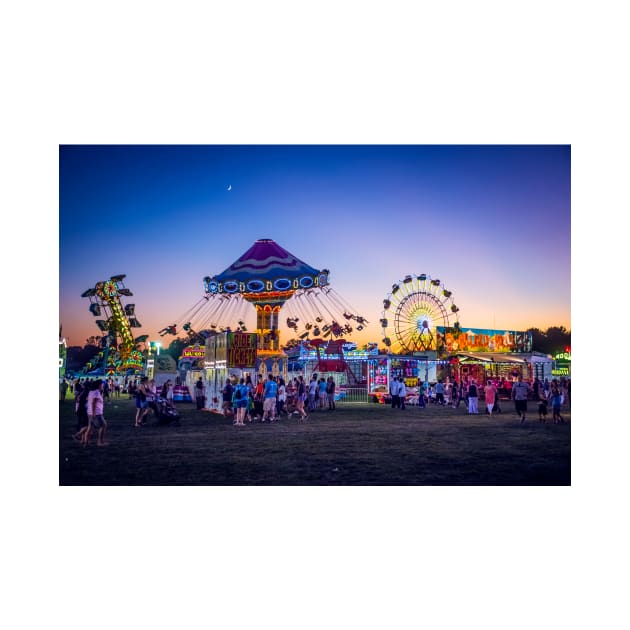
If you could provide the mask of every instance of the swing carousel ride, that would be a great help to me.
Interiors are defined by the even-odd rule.
[[[95,287],[87,290],[80,296],[90,298],[89,310],[96,318],[104,315],[105,319],[97,319],[96,323],[100,331],[105,332],[101,340],[102,350],[85,366],[84,372],[101,366],[106,375],[131,373],[143,370],[143,356],[137,346],[147,340],[147,335],[143,335],[134,339],[131,329],[142,326],[135,317],[135,304],[128,304],[123,307],[120,296],[132,296],[133,294],[123,283],[124,275],[112,276],[109,280],[98,282]]]
[[[329,285],[329,273],[328,269],[318,270],[308,265],[270,239],[260,239],[238,259],[220,274],[203,278],[205,295],[175,322],[159,331],[160,335],[177,335],[179,328],[185,332],[191,342],[203,343],[206,338],[220,332],[247,332],[246,320],[253,304],[255,309],[259,356],[281,354],[280,335],[281,309],[286,317],[286,326],[296,336],[288,345],[311,341],[315,339],[338,339],[355,331],[361,331],[369,323]]]

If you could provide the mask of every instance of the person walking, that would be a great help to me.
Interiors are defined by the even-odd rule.
[[[319,406],[320,410],[324,410],[326,406],[327,400],[327,395],[326,391],[327,385],[326,381],[322,376],[318,383],[318,388]]]
[[[280,377],[278,380],[277,406],[277,417],[280,418],[280,415],[283,413],[288,416],[285,406],[287,398],[287,392],[286,385],[284,379]]]
[[[406,393],[406,385],[402,377],[398,377],[398,395],[399,399],[398,408],[404,410],[406,409],[405,405]]]
[[[195,388],[195,393],[196,409],[200,410],[204,409],[205,405],[205,387],[201,376],[196,383]]]
[[[418,406],[422,408],[426,408],[425,399],[425,383],[419,383],[418,390]]]
[[[170,406],[175,406],[173,405],[173,401],[174,391],[173,384],[170,379],[168,380],[167,380],[165,385],[166,389],[164,398],[165,397],[167,401]]]
[[[296,412],[300,414],[300,420],[306,420],[308,416],[304,409],[304,405],[307,397],[306,388],[303,377],[299,376],[297,388],[296,405]]]
[[[234,391],[231,380],[227,379],[224,387],[222,391],[222,411],[225,416],[233,416],[234,414],[232,403]]]
[[[475,379],[472,379],[468,388],[468,393],[467,391],[468,399],[468,415],[472,414],[474,415],[478,414],[478,391]]]
[[[455,379],[451,385],[451,406],[456,409],[459,405],[459,389],[457,381]]]
[[[336,409],[335,404],[335,393],[336,385],[334,379],[330,375],[327,381],[326,391],[328,406],[329,411]]]
[[[63,378],[60,383],[60,400],[62,403],[65,402],[66,396],[68,389],[68,384],[65,378]]]
[[[444,385],[444,405],[447,406],[451,406],[452,398],[452,383],[451,383],[447,379],[447,381]]]
[[[540,400],[540,395],[541,385],[542,385],[538,378],[536,377],[533,382],[533,400],[537,402],[538,401]]]
[[[547,395],[544,389],[545,388],[541,388],[539,395],[538,409],[539,415],[539,422],[547,423],[546,422],[548,411],[548,404]]]
[[[394,377],[391,382],[390,387],[391,404],[391,408],[400,408],[400,398],[399,394],[400,388],[398,379]]]
[[[275,421],[276,404],[276,400],[278,389],[277,384],[274,379],[272,374],[270,373],[264,387],[263,415],[262,422],[271,422]]]
[[[438,380],[438,381],[435,388],[436,404],[442,405],[442,407],[445,403],[444,390],[444,385],[443,385],[441,380]]]
[[[467,409],[469,405],[468,400],[468,390],[469,384],[465,379],[460,382],[457,409],[462,401]]]
[[[103,380],[97,380],[88,395],[87,404],[87,410],[89,422],[88,427],[82,438],[83,446],[87,446],[93,429],[97,429],[97,446],[104,446],[106,445],[104,440],[107,424],[104,418],[104,400],[103,396],[104,384]]]
[[[554,424],[561,423],[565,422],[561,415],[562,395],[560,390],[557,385],[552,385],[551,392],[552,415],[552,419]]]
[[[317,374],[313,374],[309,383],[308,396],[308,411],[311,412],[315,411],[316,407],[316,401],[318,389]]]
[[[527,410],[527,402],[529,390],[529,385],[523,381],[522,375],[519,375],[517,382],[512,385],[512,392],[511,396],[515,405],[515,409],[521,420],[521,425],[525,422]]]
[[[245,418],[249,401],[249,389],[245,383],[245,379],[241,378],[239,383],[233,389],[233,401],[236,411],[234,423],[237,426],[245,426]]]
[[[72,436],[75,441],[83,442],[83,438],[88,429],[89,421],[87,409],[87,399],[91,388],[87,382],[82,385],[79,385],[74,391],[79,393],[75,395],[75,413],[77,417],[77,424],[76,431]]]
[[[264,414],[263,403],[264,386],[265,384],[263,380],[262,374],[259,374],[253,396],[254,406],[254,420],[261,420]]]
[[[137,409],[135,421],[135,427],[139,427],[145,424],[145,418],[150,411],[148,399],[149,395],[148,384],[148,377],[145,376],[141,378],[140,383],[136,389],[135,392],[136,407]]]
[[[492,381],[488,381],[484,389],[487,412],[491,417],[493,415],[494,407],[495,402],[497,393],[496,388]]]

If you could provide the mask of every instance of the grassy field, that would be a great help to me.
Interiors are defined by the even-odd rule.
[[[314,412],[305,423],[285,419],[273,424],[256,423],[236,428],[229,419],[217,414],[196,410],[192,404],[178,404],[181,426],[158,426],[152,416],[145,427],[134,428],[135,404],[125,396],[106,402],[105,416],[108,423],[107,446],[100,448],[93,444],[85,448],[72,440],[76,422],[73,400],[60,403],[59,467],[60,485],[570,485],[570,423],[560,425],[540,424],[532,402],[527,423],[521,426],[510,402],[503,402],[503,414],[491,418],[486,415],[469,416],[464,411],[432,406],[425,409],[410,407],[403,411],[375,404],[344,403],[334,412]],[[564,420],[570,420],[570,410],[563,408]]]

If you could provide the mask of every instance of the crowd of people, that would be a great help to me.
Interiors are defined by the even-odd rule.
[[[105,435],[107,428],[107,423],[104,417],[104,402],[113,395],[119,399],[122,391],[135,399],[136,411],[134,427],[140,427],[146,425],[149,414],[153,412],[159,423],[165,424],[178,421],[179,415],[173,403],[173,383],[169,378],[158,391],[154,380],[145,377],[128,378],[123,380],[92,378],[76,379],[72,384],[77,424],[73,439],[87,447],[91,437],[96,432],[97,446],[106,446]],[[70,386],[64,378],[60,384],[60,401],[65,401]]]
[[[488,380],[483,388],[474,378],[465,378],[460,381],[438,380],[435,384],[425,383],[408,393],[402,376],[392,380],[389,390],[392,408],[405,409],[405,403],[422,407],[432,404],[459,408],[462,402],[469,415],[479,415],[479,398],[485,401],[485,413],[490,415],[502,413],[500,402],[501,394],[513,401],[515,411],[518,415],[521,423],[525,422],[528,409],[527,401],[531,399],[536,403],[540,422],[547,422],[548,408],[551,404],[553,423],[565,423],[560,411],[563,404],[570,401],[571,384],[569,379],[542,380],[535,378],[531,384],[524,381],[521,375],[515,381],[503,380]]]
[[[529,399],[537,405],[539,421],[545,424],[551,407],[552,422],[558,425],[565,422],[561,412],[565,402],[570,403],[570,379],[534,379],[530,385],[519,376],[516,381],[508,383],[488,380],[483,387],[473,379],[437,381],[433,384],[425,383],[416,388],[408,389],[402,377],[392,380],[390,388],[391,408],[405,409],[407,405],[427,406],[432,404],[458,409],[462,403],[470,416],[479,414],[479,400],[483,399],[485,408],[482,412],[491,415],[502,413],[500,402],[501,394],[512,401],[522,424],[526,421]],[[221,393],[221,411],[225,416],[232,417],[234,426],[243,426],[250,422],[272,423],[283,417],[290,418],[296,415],[298,421],[306,421],[310,414],[319,411],[335,411],[336,383],[332,377],[324,378],[315,373],[307,383],[302,375],[286,381],[283,377],[270,374],[265,378],[259,374],[255,385],[250,375],[240,379],[235,376],[227,379]],[[123,393],[134,399],[136,408],[134,427],[143,427],[152,411],[160,424],[178,422],[179,416],[173,401],[174,383],[169,379],[158,389],[154,380],[144,376],[121,379],[76,379],[71,385],[64,379],[60,384],[60,400],[64,401],[70,387],[74,394],[77,425],[72,438],[86,447],[95,434],[97,446],[104,446],[107,424],[104,415],[104,402],[111,397],[119,398]],[[197,410],[206,409],[206,386],[200,377],[194,387]]]
[[[307,384],[302,375],[286,381],[283,377],[268,374],[266,379],[259,373],[255,386],[250,376],[227,379],[221,393],[222,397],[222,413],[227,416],[233,416],[235,426],[244,426],[246,422],[274,422],[283,416],[290,419],[293,415],[298,416],[298,421],[306,421],[310,413],[318,411],[332,411],[336,410],[335,399],[336,384],[333,378],[323,379],[314,374]],[[203,383],[200,378],[195,387],[198,409],[200,404],[205,404],[205,391]]]

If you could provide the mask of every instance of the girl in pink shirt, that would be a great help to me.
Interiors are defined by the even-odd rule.
[[[485,398],[488,412],[491,416],[494,407],[496,396],[496,389],[491,380],[487,384],[484,389],[485,393]]]
[[[87,447],[93,427],[98,429],[97,438],[97,446],[105,446],[104,438],[107,425],[103,415],[104,411],[103,392],[103,380],[98,380],[94,385],[88,396],[87,403],[87,408],[89,423],[88,428],[83,437],[83,445]]]

